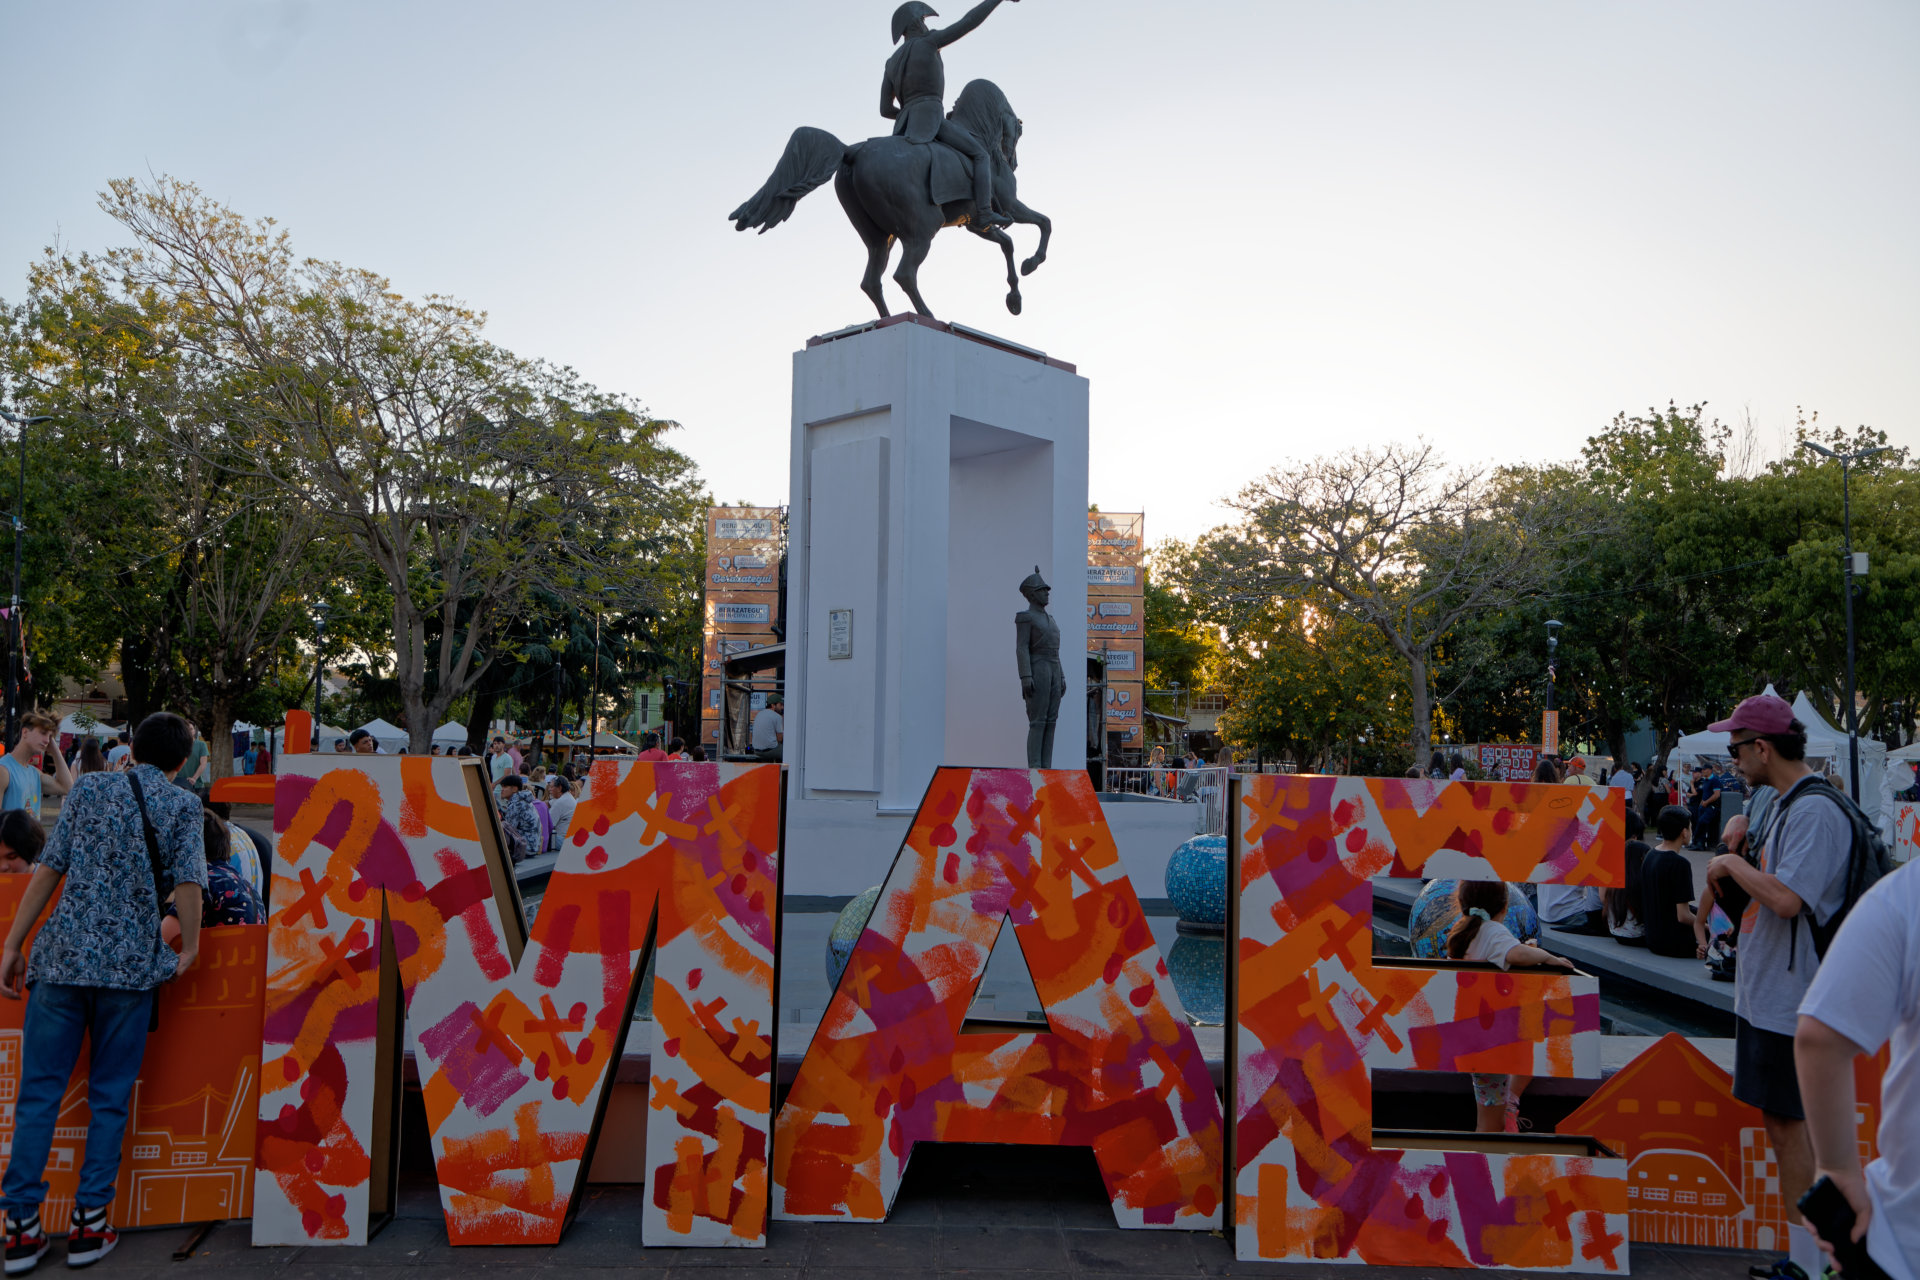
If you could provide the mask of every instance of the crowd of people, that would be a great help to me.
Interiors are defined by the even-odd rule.
[[[1811,1280],[1823,1271],[1822,1247],[1841,1250],[1848,1274],[1915,1280],[1920,1259],[1920,871],[1886,871],[1885,851],[1851,801],[1806,763],[1806,732],[1783,699],[1750,697],[1713,730],[1729,734],[1730,766],[1674,770],[1655,776],[1628,764],[1605,774],[1605,784],[1629,790],[1625,883],[1601,894],[1582,886],[1540,885],[1535,913],[1547,931],[1603,936],[1665,956],[1713,959],[1735,986],[1735,1096],[1760,1111],[1790,1206],[1819,1181],[1851,1211],[1853,1225],[1825,1241],[1794,1219],[1786,1256],[1753,1271],[1765,1280]],[[57,1110],[83,1042],[88,1046],[92,1114],[67,1246],[69,1264],[83,1266],[111,1252],[118,1238],[108,1219],[131,1094],[162,984],[195,964],[201,928],[264,921],[271,896],[263,848],[204,792],[207,744],[185,719],[165,712],[146,717],[126,740],[83,740],[69,757],[52,748],[57,722],[30,712],[14,750],[1,758],[0,873],[30,877],[0,957],[0,996],[28,1001],[12,1148],[0,1183],[8,1274],[29,1271],[52,1246],[39,1216]],[[585,752],[550,767],[496,736],[486,752],[504,834],[515,861],[559,848],[593,762]],[[1455,887],[1446,950],[1452,958],[1501,968],[1573,970],[1572,962],[1515,931],[1510,886],[1467,880]],[[1853,1059],[1890,1043],[1876,1160],[1863,1169],[1856,1130]],[[1473,1075],[1477,1128],[1517,1131],[1526,1077]],[[1536,782],[1601,785],[1589,760],[1545,758]],[[702,748],[648,733],[639,759],[699,761]],[[46,796],[64,800],[50,835],[39,818]],[[344,744],[355,753],[380,749],[364,731]],[[1691,854],[1709,849],[1699,893]],[[1741,797],[1740,811],[1721,821],[1727,796]],[[44,914],[29,960],[24,944]]]
[[[1599,895],[1585,887],[1540,885],[1537,912],[1545,929],[1604,936],[1666,956],[1715,960],[1715,974],[1735,982],[1734,1096],[1759,1111],[1778,1165],[1781,1195],[1793,1207],[1820,1181],[1845,1205],[1831,1237],[1816,1236],[1810,1220],[1791,1215],[1787,1256],[1751,1269],[1759,1280],[1814,1280],[1837,1249],[1846,1276],[1920,1277],[1920,870],[1892,868],[1871,820],[1806,760],[1807,732],[1783,699],[1761,694],[1709,728],[1729,735],[1730,765],[1634,779],[1631,769],[1614,771],[1608,785],[1641,788],[1627,814],[1626,884]],[[1508,929],[1509,886],[1468,880],[1456,888],[1448,955],[1495,965],[1570,968],[1568,962]],[[1878,1158],[1863,1169],[1856,1121],[1854,1059],[1892,1045],[1883,1081]],[[1516,1130],[1526,1078],[1476,1074],[1472,1079],[1478,1127],[1484,1131]],[[1535,782],[1595,784],[1578,766],[1542,760]],[[1699,893],[1688,853],[1711,849]],[[1741,796],[1743,810],[1719,821],[1727,795]],[[1644,840],[1650,809],[1655,842]]]

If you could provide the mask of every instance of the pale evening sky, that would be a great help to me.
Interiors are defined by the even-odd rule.
[[[1426,436],[1458,462],[1564,459],[1618,410],[1705,399],[1722,419],[1751,419],[1773,448],[1801,406],[1920,445],[1920,6],[1906,0],[1552,3],[1023,0],[947,51],[950,95],[975,76],[999,82],[1025,121],[1021,195],[1056,221],[1051,260],[1026,283],[1026,315],[1008,315],[998,251],[958,231],[940,237],[921,282],[935,312],[1072,360],[1093,383],[1092,499],[1110,510],[1147,509],[1149,537],[1190,536],[1222,518],[1216,500],[1262,469],[1340,447]],[[273,0],[153,4],[0,0],[7,192],[0,202],[0,297],[19,299],[26,261],[50,240],[100,250],[118,239],[93,197],[113,176],[171,174],[292,231],[297,251],[382,271],[405,293],[448,292],[488,312],[496,341],[565,363],[686,426],[678,436],[721,500],[780,501],[786,496],[790,353],[808,337],[870,316],[857,284],[864,255],[828,186],[766,238],[735,234],[723,216],[764,182],[794,126],[810,123],[850,140],[886,130],[876,112],[890,0],[527,5]]]

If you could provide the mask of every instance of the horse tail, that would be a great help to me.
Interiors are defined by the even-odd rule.
[[[793,132],[787,147],[771,176],[756,194],[729,215],[738,232],[757,227],[762,234],[788,219],[801,199],[833,177],[848,152],[846,146],[829,132],[811,127],[802,127]]]

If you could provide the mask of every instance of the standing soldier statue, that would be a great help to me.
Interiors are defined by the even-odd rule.
[[[1055,730],[1066,683],[1060,657],[1061,631],[1046,609],[1050,599],[1050,589],[1037,568],[1019,586],[1030,607],[1016,615],[1016,660],[1028,716],[1027,765],[1030,769],[1052,767]]]
[[[1005,226],[1011,220],[993,208],[993,163],[985,146],[966,128],[947,117],[945,107],[945,79],[942,49],[978,28],[1002,0],[983,0],[954,25],[938,30],[929,29],[924,19],[939,16],[924,0],[911,0],[897,9],[892,18],[893,41],[900,46],[887,61],[879,113],[894,122],[893,134],[920,146],[938,140],[958,150],[973,163],[974,209],[969,218],[974,226]]]

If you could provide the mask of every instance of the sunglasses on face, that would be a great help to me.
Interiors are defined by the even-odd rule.
[[[1730,754],[1734,759],[1738,760],[1741,749],[1762,740],[1757,736],[1749,739],[1736,741],[1730,740],[1728,745]]]

